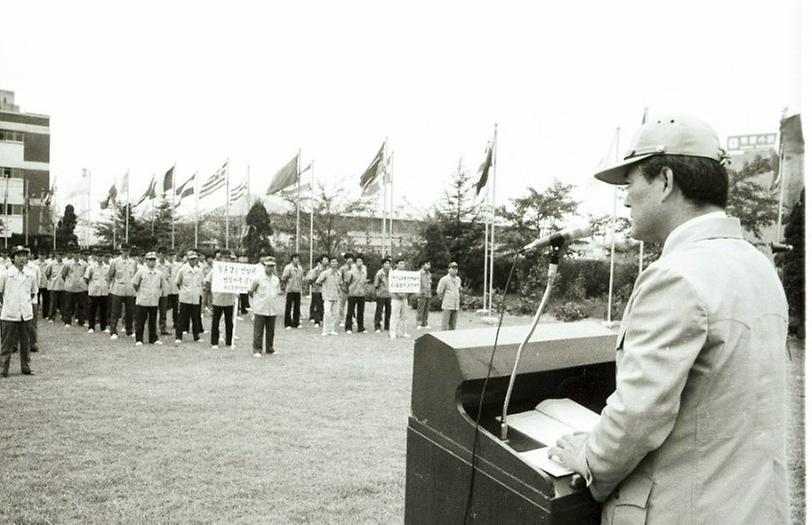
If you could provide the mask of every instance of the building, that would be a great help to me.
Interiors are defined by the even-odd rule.
[[[22,112],[14,100],[14,92],[10,91],[0,90],[0,175],[0,191],[2,198],[0,205],[0,234],[5,245],[29,242],[35,247],[40,242],[36,236],[50,234],[51,230],[50,211],[44,204],[50,185],[49,163],[50,159],[50,116]]]

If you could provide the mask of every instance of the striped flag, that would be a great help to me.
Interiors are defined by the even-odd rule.
[[[381,168],[384,163],[384,149],[387,142],[384,142],[370,164],[360,177],[360,185],[362,189],[362,195],[366,196],[375,193],[379,187],[372,185],[377,183],[378,177],[381,171]]]
[[[303,201],[304,200],[309,199],[312,192],[312,186],[310,182],[300,183],[299,187],[295,184],[277,192],[277,196],[284,199],[292,200],[296,200],[299,195]]]
[[[195,187],[195,183],[197,172],[194,173],[194,174],[176,189],[176,196],[178,196],[177,204],[179,204],[184,198],[189,196],[194,195]]]
[[[143,195],[139,199],[136,203],[131,206],[136,207],[148,199],[152,199],[156,198],[156,183],[154,175],[151,179],[147,189]]]
[[[276,173],[272,179],[270,185],[266,191],[266,195],[272,195],[285,189],[292,185],[296,184],[300,174],[298,170],[299,154],[297,154]]]
[[[248,178],[246,177],[240,184],[230,189],[230,202],[236,202],[248,195]]]
[[[201,187],[199,195],[201,199],[213,194],[218,190],[226,186],[226,173],[228,161],[227,161],[205,181]]]

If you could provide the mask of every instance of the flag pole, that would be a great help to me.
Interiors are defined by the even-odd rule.
[[[23,220],[23,226],[25,242],[26,247],[29,243],[28,234],[29,203],[28,192],[28,181],[25,177],[23,181],[24,185],[24,197]]]
[[[390,192],[389,207],[389,251],[390,257],[393,253],[394,248],[393,245],[394,221],[394,152],[389,154],[390,166],[390,173],[389,180],[390,184],[389,188]]]
[[[225,248],[228,249],[229,247],[229,213],[230,191],[230,186],[229,182],[230,176],[230,172],[229,159],[227,159],[225,169],[226,167],[226,195],[225,218]]]
[[[152,190],[153,195],[150,196],[151,214],[151,234],[154,238],[155,231],[154,229],[155,217],[155,212],[154,205],[155,195],[154,197],[155,191],[155,187],[153,187]],[[156,186],[157,184],[155,181],[155,175],[153,172],[153,181]]]
[[[782,219],[784,203],[784,179],[782,171],[784,158],[784,146],[782,142],[779,147],[779,154],[778,171],[777,175],[779,180],[779,194],[776,227],[776,236],[775,243],[782,243],[783,236],[782,233]]]
[[[300,169],[301,157],[301,149],[299,149],[296,159],[296,171],[297,175],[296,184],[297,188],[296,205],[296,223],[295,236],[296,234],[295,243],[295,253],[299,253],[299,241],[300,231],[299,227],[300,217],[300,177],[301,173]]]
[[[313,269],[314,249],[314,218],[315,196],[315,160],[312,160],[310,164],[311,174],[311,181],[310,224],[310,231],[309,235],[310,247],[310,264],[309,268]],[[312,287],[311,289],[311,296],[312,294]]]
[[[129,171],[128,169],[126,175],[127,189],[126,187],[127,199],[125,209],[125,244],[129,244],[128,235],[129,220],[130,208],[130,198],[129,200],[130,195],[129,190],[130,192],[129,183]]]
[[[172,190],[171,197],[172,201],[171,232],[171,249],[174,253],[175,249],[175,225],[176,203],[176,186],[175,167],[176,163],[173,163],[172,170]]]
[[[197,170],[194,175],[195,199],[195,209],[194,232],[194,243],[195,251],[198,247],[198,233],[199,211],[199,192],[197,176]]]
[[[87,197],[85,232],[85,247],[89,246],[90,236],[90,225],[91,203],[92,172],[91,170],[88,170],[88,174],[87,193],[86,197]]]
[[[613,205],[610,244],[610,265],[609,284],[608,297],[607,320],[608,324],[612,322],[613,288],[614,278],[615,248],[616,244],[617,207],[618,195],[618,189],[617,185],[613,185]],[[619,158],[620,127],[617,127],[615,138],[615,154],[614,161],[616,165]]]
[[[484,237],[484,257],[483,282],[482,286],[483,292],[483,302],[482,309],[487,311],[488,285],[488,267],[489,245],[489,231],[490,229],[489,218],[486,211],[484,219],[485,226]]]
[[[247,216],[252,204],[251,198],[250,181],[250,165],[247,165],[246,170],[246,201],[245,222],[244,226],[247,232],[248,227],[247,220]],[[240,248],[245,249],[243,241],[245,234],[240,235]]]
[[[389,176],[388,171],[383,178],[382,185],[380,190],[381,208],[382,231],[381,248],[382,256],[387,256],[387,223],[387,187]],[[388,149],[388,137],[385,137],[384,148],[384,159],[387,159],[389,154]]]
[[[55,179],[55,175],[53,182],[51,186],[50,195],[50,206],[49,204],[50,212],[50,220],[52,225],[53,245],[53,250],[56,251],[56,226],[54,209],[55,197],[55,192],[56,188]]]
[[[491,231],[490,240],[491,244],[489,276],[489,292],[488,313],[490,316],[493,306],[493,280],[494,268],[495,246],[495,213],[496,191],[497,159],[497,137],[498,123],[494,123],[492,162],[491,211]]]
[[[7,248],[8,246],[8,239],[11,234],[9,229],[8,218],[8,205],[7,203],[8,199],[9,181],[9,177],[5,177],[5,185],[3,207],[4,219],[3,217],[4,239],[4,247]]]

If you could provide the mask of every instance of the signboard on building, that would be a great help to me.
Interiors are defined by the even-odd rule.
[[[759,134],[737,135],[727,137],[727,151],[741,151],[758,149],[773,148],[777,142],[777,133],[763,133]]]
[[[212,269],[212,291],[218,293],[246,293],[255,277],[262,275],[264,271],[260,266],[253,264],[226,262],[214,261]]]
[[[420,271],[410,271],[390,270],[389,275],[389,289],[390,293],[420,293]]]

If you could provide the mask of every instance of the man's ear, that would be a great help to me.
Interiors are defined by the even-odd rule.
[[[660,202],[664,202],[675,190],[674,181],[674,176],[672,171],[669,166],[664,166],[657,175],[658,183],[662,185],[662,191],[660,197]]]

